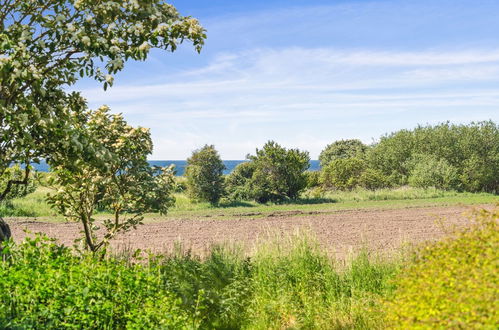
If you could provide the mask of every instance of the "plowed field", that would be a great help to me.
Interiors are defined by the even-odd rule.
[[[181,219],[158,220],[141,225],[138,229],[122,235],[112,241],[112,249],[140,249],[158,252],[171,251],[176,242],[181,242],[183,247],[191,250],[195,254],[203,255],[215,243],[235,243],[244,247],[249,254],[260,240],[266,240],[268,236],[283,235],[298,230],[308,231],[317,237],[321,245],[330,253],[340,258],[362,247],[366,247],[373,251],[388,252],[407,244],[437,239],[456,226],[462,226],[470,223],[469,216],[472,206],[447,206],[381,210],[360,210],[329,212],[315,212],[307,213],[293,212],[273,213],[264,217],[252,218],[251,214],[241,215],[228,219],[197,219],[189,220]],[[6,219],[11,227],[14,238],[17,242],[25,236],[24,229],[34,232],[43,232],[67,245],[72,245],[74,240],[79,234],[80,229],[78,223],[54,223],[40,222],[27,219]]]

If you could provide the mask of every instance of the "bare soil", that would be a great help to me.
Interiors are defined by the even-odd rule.
[[[204,255],[213,244],[226,243],[240,245],[250,254],[253,248],[262,240],[291,233],[297,230],[304,230],[310,232],[317,237],[321,245],[332,255],[341,258],[364,247],[383,253],[394,251],[402,246],[440,238],[457,226],[463,226],[471,223],[469,216],[472,209],[480,206],[448,206],[379,210],[363,210],[341,211],[330,213],[313,212],[307,213],[273,213],[264,217],[250,218],[242,214],[230,219],[169,219],[144,224],[133,230],[114,239],[110,244],[115,251],[140,249],[155,252],[170,252],[179,241],[184,249],[191,250],[193,254]],[[21,241],[25,236],[25,228],[32,233],[41,232],[55,238],[61,243],[70,246],[79,235],[80,228],[78,223],[51,223],[17,218],[19,219],[6,219],[11,227],[12,235],[16,241]]]

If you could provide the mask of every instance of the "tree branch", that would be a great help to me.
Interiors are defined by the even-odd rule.
[[[25,174],[23,180],[9,180],[7,183],[6,187],[2,193],[0,195],[0,202],[4,200],[9,192],[12,190],[13,185],[27,185],[29,181],[30,170],[30,166],[28,162],[25,168]]]

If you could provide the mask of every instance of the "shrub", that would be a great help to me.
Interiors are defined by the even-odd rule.
[[[318,187],[320,184],[320,171],[305,171],[304,174],[305,174],[306,182],[306,188],[309,188],[307,189]]]
[[[477,156],[473,156],[464,161],[461,174],[460,175],[460,181],[464,189],[468,191],[475,192],[483,190],[495,193],[499,193],[499,169],[494,168],[494,162],[490,162]],[[499,161],[499,152],[496,156]]]
[[[333,188],[343,190],[348,190],[352,189],[358,185],[361,175],[365,169],[366,165],[363,160],[356,158],[341,158],[334,160],[322,169],[321,179],[321,184],[327,188]]]
[[[17,245],[8,243],[0,262],[0,328],[13,329],[37,328],[50,329],[72,328],[137,329],[141,328],[180,329],[281,329],[290,327],[313,329],[336,328],[372,328],[380,325],[380,312],[372,313],[371,309],[382,296],[391,290],[389,283],[397,269],[396,264],[373,262],[364,252],[339,271],[314,240],[301,233],[281,238],[262,243],[252,258],[245,258],[240,251],[226,246],[214,247],[206,258],[194,257],[179,250],[174,255],[153,257],[134,264],[137,255],[110,256],[103,259],[87,253],[79,255],[40,236]]]
[[[194,151],[191,157],[187,159],[187,166],[185,171],[185,175],[187,179],[187,185],[188,193],[190,197],[197,200],[210,202],[213,205],[217,204],[222,196],[223,192],[223,184],[224,180],[222,175],[225,168],[225,166],[218,153],[213,145],[206,145],[202,148]]]
[[[227,196],[228,200],[235,201],[248,200],[253,198],[253,195],[251,191],[250,182],[253,175],[255,171],[255,162],[243,162],[245,163],[238,164],[230,174],[226,176],[225,181],[225,189]]]
[[[319,158],[321,166],[324,167],[333,161],[337,159],[346,158],[362,158],[368,148],[367,146],[357,139],[350,139],[348,140],[340,140],[328,145],[324,150],[320,153]]]
[[[440,189],[447,189],[445,190],[456,189],[458,186],[458,176],[457,169],[451,165],[444,159],[437,159],[433,156],[429,155],[417,155],[408,163],[407,167],[410,168],[410,173],[408,180],[410,186],[422,188],[434,187]]]
[[[374,169],[368,168],[362,172],[359,178],[358,182],[360,186],[366,189],[373,190],[389,187],[390,185],[389,178],[384,175],[381,171]]]
[[[419,250],[414,263],[410,264],[398,277],[394,283],[397,287],[395,294],[385,304],[384,308],[387,314],[387,320],[391,327],[400,329],[419,328],[496,329],[499,318],[499,273],[497,273],[499,244],[499,208],[491,212],[483,210],[477,216],[477,223],[468,229],[458,232],[453,236],[439,242],[427,244]]]
[[[165,214],[175,200],[171,194],[174,186],[172,168],[151,168],[146,158],[152,151],[152,142],[149,130],[141,127],[135,128],[128,125],[121,115],[111,115],[109,107],[101,107],[97,110],[84,112],[85,122],[81,129],[92,138],[90,145],[97,152],[106,154],[107,162],[101,164],[79,160],[75,161],[71,158],[62,158],[53,163],[55,183],[58,187],[57,191],[48,197],[49,204],[70,220],[77,221],[83,225],[85,248],[95,252],[106,245],[116,235],[134,228],[142,222],[144,213],[156,211]],[[110,211],[113,215],[101,222],[105,230],[104,236],[96,234],[98,228],[94,215],[97,206]]]
[[[161,264],[161,274],[165,288],[181,299],[183,310],[194,316],[197,325],[205,329],[240,329],[245,320],[242,316],[247,306],[251,293],[250,279],[251,275],[251,263],[249,259],[243,258],[239,252],[224,246],[214,246],[208,256],[203,259],[188,254],[178,254],[168,258]]]
[[[56,245],[47,239],[39,236],[34,239],[28,239],[17,247],[11,243],[3,252],[11,256],[5,261],[0,260],[0,329],[24,329],[39,328],[50,329],[73,328],[85,328],[89,329],[104,328],[122,329],[129,328],[182,328],[186,323],[189,317],[180,305],[180,301],[162,286],[162,279],[154,265],[134,265],[115,259],[107,259],[101,260],[91,255],[76,256],[70,249]]]
[[[303,152],[297,149],[286,149],[273,141],[269,141],[264,145],[262,149],[257,149],[255,156],[248,155],[248,159],[253,163],[254,171],[248,184],[253,198],[260,203],[264,203],[268,201],[277,202],[298,197],[300,192],[305,188],[307,183],[304,171],[308,169],[310,160],[308,152]]]

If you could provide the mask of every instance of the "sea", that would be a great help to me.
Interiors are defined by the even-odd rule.
[[[187,165],[187,160],[150,160],[149,162],[151,166],[162,166],[160,167],[168,166],[172,164],[175,165],[176,175],[181,177],[184,173]],[[228,174],[232,172],[235,167],[239,164],[247,161],[245,160],[224,160],[223,162],[226,168],[224,171],[224,174]],[[44,160],[38,164],[32,164],[35,170],[42,172],[47,172],[51,170],[48,165]],[[319,160],[311,160],[309,170],[312,171],[316,171],[320,169]]]

